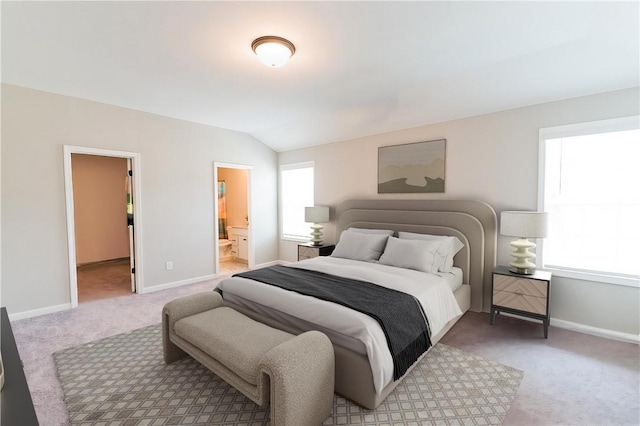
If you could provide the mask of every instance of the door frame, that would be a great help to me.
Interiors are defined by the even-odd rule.
[[[251,174],[253,166],[247,165],[218,162],[214,162],[213,185],[214,212],[213,216],[214,228],[213,242],[214,248],[214,260],[215,274],[220,275],[220,264],[218,238],[219,227],[218,226],[218,168],[242,169],[247,171],[247,204],[248,216],[251,224],[252,212],[251,202],[252,198],[251,189]],[[252,237],[253,231],[252,225],[249,225],[248,230],[249,247],[248,248],[248,267],[249,269],[253,268],[255,260],[254,257],[254,238]]]
[[[142,219],[140,154],[131,152],[67,145],[63,145],[64,163],[65,200],[66,206],[69,278],[70,299],[72,308],[76,308],[78,304],[77,265],[76,254],[74,197],[72,175],[72,154],[82,154],[130,159],[132,163],[133,191],[135,226],[134,251],[133,255],[135,259],[136,293],[140,294],[144,292],[144,286],[142,260]]]

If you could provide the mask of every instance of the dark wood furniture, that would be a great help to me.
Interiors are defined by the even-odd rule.
[[[541,320],[544,326],[544,337],[547,338],[550,318],[549,311],[549,289],[552,273],[544,271],[537,271],[533,274],[527,275],[514,273],[504,266],[498,266],[493,270],[492,291],[492,298],[490,324],[494,324],[495,316],[501,312],[505,312],[530,318]]]
[[[302,260],[316,257],[321,256],[327,256],[331,255],[336,245],[331,244],[321,245],[314,245],[310,243],[305,244],[298,244],[298,261]]]
[[[31,396],[24,373],[22,364],[6,309],[4,306],[1,310],[1,349],[4,372],[5,382],[1,392],[1,402],[0,425],[10,425],[30,426],[39,424],[37,418],[33,405]]]

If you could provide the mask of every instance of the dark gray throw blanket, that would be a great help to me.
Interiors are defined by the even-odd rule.
[[[429,325],[421,305],[414,296],[371,283],[298,268],[281,266],[274,266],[240,273],[233,276],[246,278],[345,306],[368,315],[377,321],[384,332],[394,362],[394,380],[397,380],[404,375],[410,366],[431,346]]]

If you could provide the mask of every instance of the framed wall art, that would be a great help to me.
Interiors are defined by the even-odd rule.
[[[378,193],[444,193],[445,181],[445,151],[446,139],[388,146],[378,148]]]

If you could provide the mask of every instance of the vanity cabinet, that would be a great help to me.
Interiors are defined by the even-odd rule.
[[[232,256],[238,260],[248,262],[249,247],[249,243],[248,228],[236,227],[228,227],[229,238],[232,243]]]

